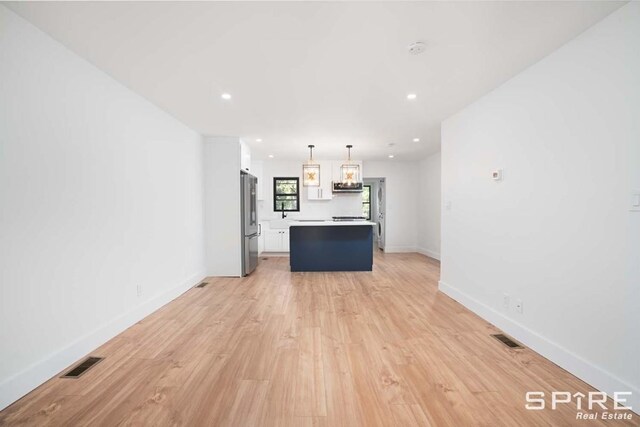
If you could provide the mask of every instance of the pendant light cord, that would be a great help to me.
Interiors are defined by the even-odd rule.
[[[312,145],[308,145],[308,147],[310,150],[310,154],[309,163],[310,165],[313,164],[313,148],[316,146]]]

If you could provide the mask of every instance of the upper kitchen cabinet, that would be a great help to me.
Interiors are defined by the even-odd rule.
[[[320,164],[320,186],[307,187],[307,192],[308,200],[331,200],[333,197],[332,189],[333,167],[333,161],[320,161],[316,163]]]
[[[333,182],[340,182],[342,178],[341,175],[341,166],[347,161],[343,160],[336,160],[332,161],[320,161],[316,162],[320,165],[320,187],[307,187],[307,196],[308,200],[332,200],[334,196],[333,189]],[[351,163],[359,166],[360,174],[359,180],[362,181],[363,175],[363,161],[352,160]]]
[[[240,166],[241,170],[252,173],[251,168],[251,154],[250,147],[243,141],[239,139],[240,147]]]

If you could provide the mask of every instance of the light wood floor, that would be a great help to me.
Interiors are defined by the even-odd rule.
[[[289,273],[287,257],[262,260],[257,270],[248,278],[211,278],[207,287],[190,291],[91,353],[107,358],[79,379],[54,378],[0,413],[0,425],[75,425],[289,426],[506,426],[623,425],[614,421],[575,421],[576,407],[566,405],[557,410],[533,411],[524,410],[524,392],[562,390],[587,393],[589,386],[528,349],[510,350],[488,335],[498,330],[437,290],[439,263],[418,254],[377,254],[373,273]],[[627,425],[637,425],[638,414]]]

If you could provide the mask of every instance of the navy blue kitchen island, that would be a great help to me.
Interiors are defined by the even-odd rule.
[[[336,223],[330,222],[292,222],[290,229],[290,268],[294,272],[349,271],[372,271],[373,259],[373,223],[365,221],[359,221],[348,223]]]

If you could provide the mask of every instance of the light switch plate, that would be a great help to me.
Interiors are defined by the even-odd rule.
[[[508,310],[510,306],[510,297],[508,293],[503,293],[503,308]]]

